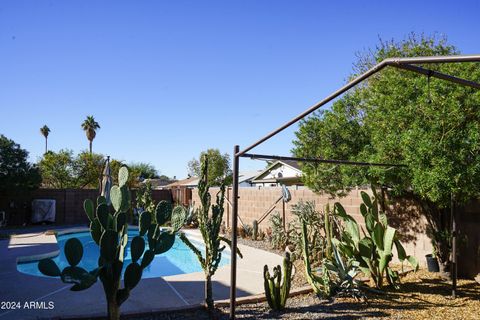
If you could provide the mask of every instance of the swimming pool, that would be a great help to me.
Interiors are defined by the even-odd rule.
[[[197,272],[203,271],[195,254],[177,237],[173,246],[169,251],[162,254],[156,255],[154,259],[150,265],[144,269],[142,278],[154,278],[158,277]],[[61,270],[69,265],[64,254],[64,246],[67,240],[71,238],[77,238],[82,242],[84,250],[84,254],[79,266],[84,268],[89,271],[95,269],[98,265],[98,259],[100,254],[98,245],[93,241],[89,232],[76,232],[56,236],[60,251],[60,254],[52,259],[55,261]],[[38,269],[38,260],[26,262],[19,262],[17,265],[17,270],[23,273],[38,276],[46,277]],[[128,234],[129,239],[126,256],[124,260],[124,270],[131,261],[130,246],[131,240],[134,236],[138,235],[138,231],[133,230],[129,230]],[[230,264],[230,252],[225,250],[222,254],[222,258],[219,266],[224,266]],[[204,246],[200,242],[190,239],[204,254]],[[149,241],[145,241],[147,248]]]

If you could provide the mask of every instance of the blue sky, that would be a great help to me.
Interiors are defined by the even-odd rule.
[[[93,145],[94,151],[130,162],[150,162],[164,175],[185,177],[187,161],[211,146],[231,154],[234,143],[245,147],[298,114],[345,83],[355,60],[355,53],[375,46],[379,39],[401,39],[410,32],[444,35],[464,53],[480,53],[480,1],[404,1],[389,5],[387,1],[146,1],[82,1],[2,0],[0,7],[0,132],[30,151],[30,161],[36,161],[43,153],[44,141],[38,129],[46,123],[50,128],[49,149],[56,151],[66,147],[77,152],[88,148],[88,142],[80,126],[86,115],[93,115],[101,126]],[[254,151],[260,153],[288,154],[296,125]],[[251,169],[265,166],[254,161],[242,160],[241,169]]]

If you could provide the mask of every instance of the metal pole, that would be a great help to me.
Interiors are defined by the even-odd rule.
[[[389,58],[384,60],[342,87],[297,116],[251,145],[238,153],[242,155],[269,139],[298,121],[312,113],[321,107],[339,96],[384,68],[390,66],[405,69],[403,65],[424,64],[456,63],[463,62],[480,62],[480,55],[457,55],[453,56],[438,56],[424,57],[402,58]],[[442,74],[442,79],[449,81],[453,80],[450,76]],[[423,70],[413,68],[409,68],[409,70],[418,73],[423,73]],[[466,82],[462,83],[465,84],[469,81],[461,79]],[[436,74],[437,77],[440,74]]]
[[[239,169],[239,146],[235,144],[233,155],[233,175],[232,198],[232,211],[231,234],[231,268],[230,291],[230,319],[233,320],[235,319],[235,311],[236,289],[236,280],[237,258],[236,251],[237,253],[237,228],[238,206],[238,191]]]
[[[283,156],[270,155],[256,154],[244,153],[241,157],[245,157],[253,159],[262,159],[285,160],[291,160],[303,162],[325,163],[332,164],[340,164],[362,166],[371,166],[392,167],[406,167],[406,165],[401,164],[379,163],[365,162],[361,162],[346,160],[328,159],[310,158]]]
[[[480,84],[476,82],[460,78],[432,70],[423,68],[414,65],[402,64],[397,65],[392,65],[395,67],[406,70],[433,77],[443,80],[474,88],[480,89]]]
[[[452,262],[451,266],[452,286],[452,298],[456,298],[457,284],[457,233],[456,218],[455,201],[452,193],[451,200],[451,208],[452,230]]]

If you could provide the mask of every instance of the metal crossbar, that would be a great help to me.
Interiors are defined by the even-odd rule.
[[[440,56],[397,58],[389,58],[384,60],[314,105],[286,123],[263,137],[257,141],[241,151],[238,145],[234,145],[233,158],[233,188],[232,193],[233,197],[232,210],[232,246],[231,251],[236,253],[237,247],[238,194],[239,158],[241,157],[279,159],[280,160],[295,160],[295,157],[286,157],[249,154],[247,152],[251,150],[315,111],[339,96],[388,66],[409,71],[476,89],[480,89],[480,84],[475,82],[421,67],[416,65],[455,63],[480,62],[480,55],[456,55],[454,56]],[[232,253],[231,262],[230,306],[230,319],[235,319],[236,279],[236,265],[237,257]],[[395,167],[404,165],[397,164],[362,163],[344,160],[331,160],[321,159],[306,158],[298,161],[311,162],[322,162],[333,163],[341,165],[373,165]],[[456,249],[456,230],[453,230],[452,243],[452,250],[454,253],[452,260],[452,265],[457,266]],[[452,295],[455,296],[456,292],[456,272],[453,273]],[[453,205],[452,210],[453,224],[455,229],[455,219]]]

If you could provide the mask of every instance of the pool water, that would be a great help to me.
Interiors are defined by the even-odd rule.
[[[195,254],[177,237],[173,246],[169,251],[162,254],[156,255],[154,259],[150,265],[144,269],[142,278],[154,278],[158,277],[197,272],[203,271]],[[60,250],[60,254],[52,259],[55,261],[61,270],[69,265],[64,254],[64,246],[67,240],[71,238],[77,238],[82,242],[84,250],[83,256],[79,266],[89,271],[95,269],[98,265],[98,259],[100,254],[98,245],[93,241],[89,232],[78,232],[56,236]],[[17,264],[17,270],[23,273],[38,276],[44,276],[38,269],[38,260]],[[130,246],[131,240],[134,236],[138,235],[138,231],[128,231],[129,240],[124,261],[124,270],[131,261]],[[219,266],[224,266],[230,264],[230,251],[224,251]],[[202,243],[191,240],[204,254],[205,249]],[[146,240],[146,246],[148,249],[148,241]]]

